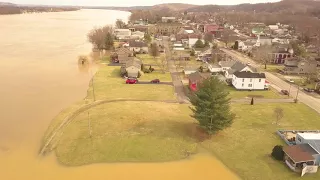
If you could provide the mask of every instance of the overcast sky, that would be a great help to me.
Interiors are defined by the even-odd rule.
[[[93,6],[145,6],[166,3],[179,3],[200,4],[198,5],[210,4],[229,5],[245,3],[252,3],[271,2],[275,2],[280,0],[196,0],[198,1],[192,0],[139,0],[7,0],[8,2],[10,2],[18,4],[32,4],[53,5],[72,5]],[[1,0],[0,1],[6,1],[6,0]]]

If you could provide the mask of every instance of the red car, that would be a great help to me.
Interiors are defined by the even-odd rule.
[[[159,79],[155,79],[150,82],[152,83],[160,83],[160,80]]]
[[[139,81],[135,78],[129,78],[126,80],[126,84],[135,84]]]

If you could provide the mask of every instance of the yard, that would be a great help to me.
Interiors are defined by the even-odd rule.
[[[253,97],[254,98],[258,98],[273,99],[288,98],[288,96],[283,95],[276,91],[275,89],[271,88],[270,90],[260,91],[239,91],[234,88],[235,87],[229,86],[226,88],[228,89],[230,94],[230,98],[234,99],[249,98]]]
[[[94,163],[111,162],[159,162],[183,159],[196,152],[197,146],[197,141],[191,136],[192,128],[195,127],[195,121],[189,115],[191,112],[187,105],[161,103],[155,102],[114,102],[98,106],[80,114],[74,120],[66,129],[59,142],[55,151],[59,162],[65,165],[76,166]],[[92,135],[90,139],[88,127],[88,112],[90,117]]]
[[[94,94],[96,100],[113,100],[117,99],[146,100],[176,100],[174,93],[173,87],[169,85],[153,84],[126,84],[124,79],[120,77],[119,67],[115,66],[102,66],[99,70],[95,75],[93,80],[94,88]],[[48,139],[64,120],[67,117],[76,110],[82,106],[89,103],[93,102],[93,88],[91,82],[87,93],[87,97],[83,100],[71,106],[64,110],[60,113],[53,119],[44,136],[43,141],[45,143]],[[158,72],[154,72],[155,74],[151,74],[145,75],[144,79],[140,80],[151,80],[152,78],[159,77],[163,81],[168,80],[172,77],[168,74],[164,74],[157,76]]]
[[[111,67],[107,66],[105,67],[101,67],[94,77],[94,91],[96,99],[117,99],[121,98],[126,99],[152,100],[175,100],[175,98],[172,86],[165,85],[151,84],[126,84],[124,79],[120,77],[119,67]],[[90,85],[87,98],[93,99],[93,89]],[[157,72],[155,72],[155,75],[149,74],[144,78],[152,80],[152,76],[156,77]],[[168,80],[170,79],[167,73],[166,75],[162,75]]]
[[[163,58],[164,56],[164,54],[160,54],[160,56],[155,58],[152,56],[148,54],[137,54],[136,57],[141,60],[143,64],[148,64],[157,65],[159,61],[159,58]]]
[[[155,71],[151,73],[144,73],[144,75],[142,75],[139,79],[139,81],[150,81],[154,79],[158,79],[162,82],[172,82],[172,78],[170,73],[168,72],[163,73],[160,71]]]
[[[280,71],[278,70],[281,70],[285,67],[283,65],[269,64],[267,64],[267,68],[266,70],[264,65],[260,65],[260,69],[263,71],[271,72],[275,72],[276,73]]]
[[[236,116],[234,123],[231,128],[219,133],[210,140],[207,140],[201,144],[215,155],[228,167],[242,178],[248,180],[268,180],[272,179],[276,180],[285,180],[300,179],[301,177],[290,170],[285,164],[275,160],[270,157],[272,149],[275,145],[286,145],[276,134],[275,131],[279,129],[319,129],[320,125],[320,119],[319,114],[302,104],[293,104],[258,104],[253,106],[247,105],[233,104],[232,109]],[[275,119],[273,115],[273,109],[280,106],[284,111],[284,118],[280,122],[279,126],[274,125]],[[307,175],[302,179],[309,180],[315,180],[320,178],[320,173]]]

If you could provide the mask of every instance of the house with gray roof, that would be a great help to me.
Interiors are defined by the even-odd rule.
[[[142,63],[139,59],[135,58],[133,59],[128,61],[124,64],[122,66],[120,70],[121,72],[121,74],[125,74],[128,76],[126,77],[137,78],[139,77],[139,73],[141,70]]]
[[[227,79],[231,79],[233,78],[233,74],[236,72],[254,72],[254,69],[240,62],[236,61],[229,69],[225,71],[225,76]]]

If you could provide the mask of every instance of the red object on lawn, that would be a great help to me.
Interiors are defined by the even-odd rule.
[[[129,78],[126,80],[126,84],[135,84],[139,81],[135,78]]]
[[[150,82],[152,83],[160,83],[160,80],[159,79],[155,79]]]

